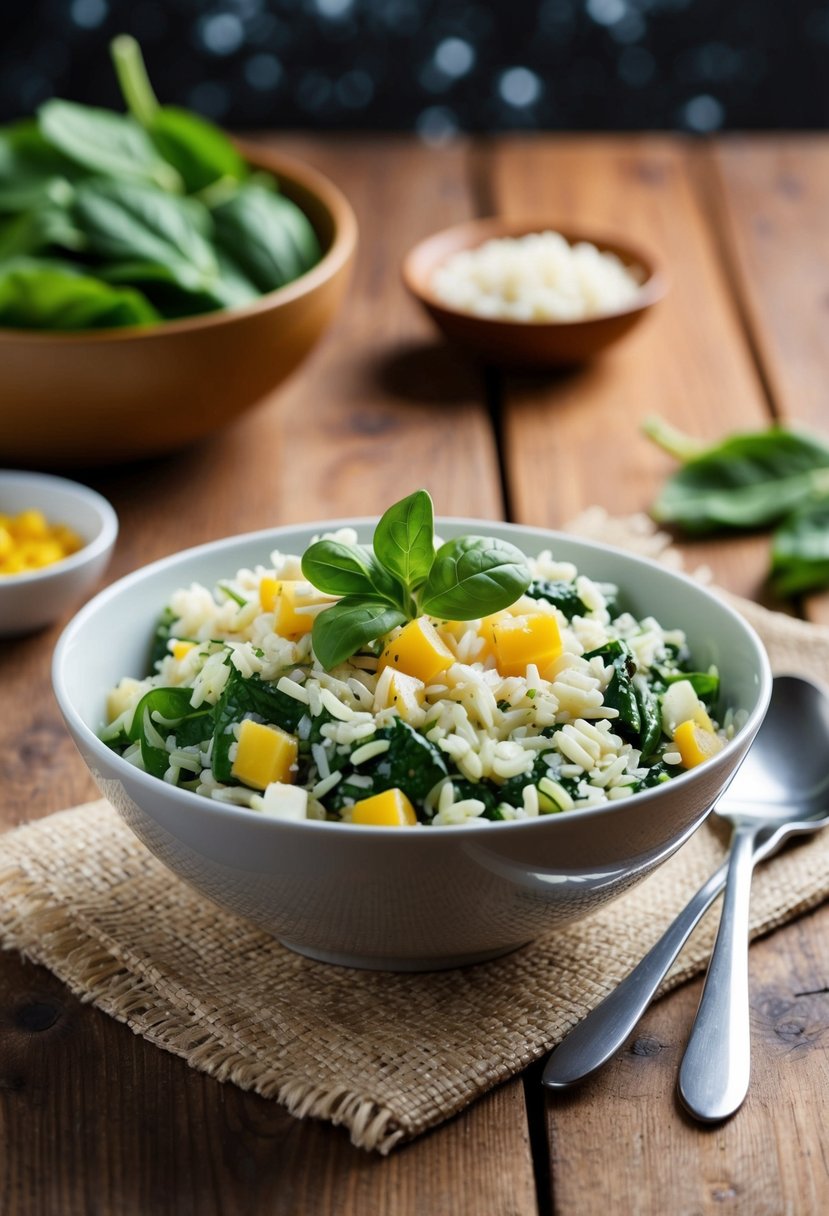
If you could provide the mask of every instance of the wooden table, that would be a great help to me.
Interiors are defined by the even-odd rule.
[[[711,145],[667,137],[500,139],[431,150],[405,139],[281,139],[279,144],[315,163],[341,184],[358,212],[363,244],[349,303],[319,351],[280,393],[217,440],[153,464],[86,475],[114,502],[123,523],[112,578],[161,555],[227,534],[305,519],[377,512],[415,486],[428,486],[440,512],[558,527],[595,502],[618,514],[646,509],[671,464],[637,433],[639,420],[651,410],[703,438],[786,419],[817,427],[826,422],[829,373],[829,141],[819,138],[733,138]],[[384,1161],[352,1148],[341,1130],[293,1120],[277,1105],[200,1075],[73,997],[47,972],[10,955],[0,957],[1,1210],[23,1216],[138,1213],[208,1216],[213,1213],[524,1216],[534,1213],[683,1213],[810,1214],[829,1210],[829,1134],[824,1121],[829,1074],[829,907],[756,944],[751,953],[754,1075],[745,1108],[725,1126],[702,1130],[682,1115],[674,1096],[675,1074],[700,984],[689,985],[654,1006],[634,1038],[603,1073],[573,1096],[544,1097],[537,1067],[493,1092],[458,1118]],[[662,254],[673,280],[670,296],[641,329],[591,368],[550,378],[485,374],[443,346],[400,287],[398,262],[415,239],[452,222],[496,211],[627,233]],[[48,685],[55,631],[1,647],[3,822],[11,826],[96,796],[92,783],[63,728]],[[708,562],[722,585],[761,598],[769,543],[757,537],[686,546],[689,563]],[[829,621],[829,599],[814,598],[804,606],[811,619]]]

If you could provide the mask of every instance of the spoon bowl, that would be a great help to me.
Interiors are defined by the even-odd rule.
[[[776,676],[768,710],[752,746],[715,812],[729,822],[748,823],[752,843],[749,858],[751,866],[774,854],[791,835],[811,833],[829,825],[829,692],[811,681],[795,676]],[[595,1072],[620,1049],[650,1004],[664,978],[694,928],[725,886],[730,866],[727,860],[702,886],[632,972],[568,1034],[551,1055],[544,1069],[543,1085],[555,1090],[567,1088]],[[709,1099],[697,1096],[697,1070],[707,1063],[698,1059],[684,1065],[687,1091],[681,1095],[687,1106],[698,1101],[710,1109]],[[744,1059],[742,1081],[747,1084]]]

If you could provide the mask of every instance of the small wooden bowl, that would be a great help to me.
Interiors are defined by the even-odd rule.
[[[402,269],[404,284],[430,315],[446,337],[491,364],[531,369],[547,369],[582,363],[623,337],[665,293],[668,283],[653,257],[625,241],[556,225],[548,219],[533,221],[490,218],[463,223],[428,237],[413,248],[404,261]],[[561,234],[570,244],[585,240],[604,252],[614,253],[626,267],[636,268],[642,282],[637,299],[629,308],[581,320],[529,322],[481,317],[449,306],[435,295],[430,284],[437,267],[458,252],[475,248],[492,238],[517,237],[553,230]]]
[[[149,326],[67,333],[0,329],[0,459],[37,468],[100,464],[148,457],[179,450],[223,427],[263,400],[303,361],[336,314],[344,296],[356,249],[357,223],[350,204],[330,179],[301,161],[251,145],[239,145],[250,165],[276,175],[283,193],[303,209],[317,233],[324,252],[320,262],[296,280],[246,306]]]

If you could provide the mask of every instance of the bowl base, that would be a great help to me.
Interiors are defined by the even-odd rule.
[[[530,943],[526,941],[476,953],[430,957],[362,956],[315,949],[280,939],[280,944],[294,952],[316,961],[348,968],[397,972],[413,972],[436,971],[468,966],[493,960],[513,952]]]

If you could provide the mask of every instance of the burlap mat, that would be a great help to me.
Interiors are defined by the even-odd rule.
[[[666,865],[629,894],[568,931],[550,934],[502,960],[451,972],[411,975],[358,972],[317,964],[291,953],[258,930],[206,901],[162,867],[131,834],[108,804],[102,801],[54,815],[10,833],[0,842],[0,943],[52,969],[74,992],[199,1069],[282,1102],[294,1115],[319,1117],[347,1127],[355,1145],[384,1152],[454,1114],[549,1050],[575,1022],[623,977],[724,855],[723,833],[706,824]],[[794,847],[757,871],[752,895],[752,933],[760,934],[820,902],[829,892],[829,833]],[[739,602],[764,639],[775,671],[803,673],[829,681],[829,632]],[[663,541],[644,525],[637,531],[589,516],[577,528],[673,560]],[[703,968],[713,943],[717,917],[707,916],[665,983],[665,991]]]

